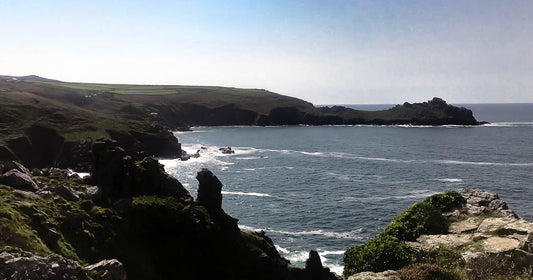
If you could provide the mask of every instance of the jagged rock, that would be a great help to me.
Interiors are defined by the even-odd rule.
[[[312,250],[309,252],[309,256],[305,263],[305,269],[295,269],[292,271],[291,280],[337,280],[342,279],[330,271],[328,267],[323,267],[319,254],[316,250]]]
[[[43,176],[43,172],[39,169],[35,168],[31,170],[31,175],[34,176]]]
[[[131,157],[125,155],[124,150],[117,146],[117,142],[112,140],[100,139],[94,143],[93,150],[94,160],[91,172],[91,177],[94,184],[99,185],[102,189],[102,198],[111,201],[133,196],[148,195],[171,196],[179,197],[188,200],[192,200],[189,193],[178,180],[172,177],[165,172],[163,167],[154,157],[147,157],[140,161],[135,162]]]
[[[431,252],[439,248],[460,249],[462,258],[468,268],[474,269],[480,266],[488,266],[497,270],[494,266],[498,265],[504,267],[513,266],[512,270],[521,271],[532,271],[533,263],[533,224],[518,217],[512,210],[508,209],[507,204],[495,194],[476,189],[464,189],[459,191],[467,201],[464,207],[448,214],[460,219],[449,226],[449,234],[443,235],[422,235],[414,242],[407,242],[413,247],[424,252]]]
[[[205,207],[215,222],[221,225],[225,228],[236,230],[239,230],[237,225],[238,219],[232,217],[225,213],[222,207],[222,196],[221,192],[223,185],[213,173],[204,167],[200,172],[198,172],[196,177],[199,182],[197,198],[197,203]]]
[[[219,152],[220,151],[224,154],[233,154],[236,152],[230,147],[221,147],[223,148],[219,148]]]
[[[56,187],[54,187],[52,192],[58,195],[68,201],[78,201],[80,197],[77,192],[72,189],[72,188],[68,186],[61,185]]]
[[[16,161],[5,161],[0,163],[0,174],[1,174],[14,169],[26,174],[31,175],[30,171],[24,166],[18,162]]]
[[[101,199],[102,193],[101,188],[97,186],[86,186],[85,191],[83,192],[79,192],[79,195],[81,199],[96,201]]]
[[[19,252],[4,252],[0,253],[0,279],[23,280],[40,280],[44,279],[55,280],[69,280],[73,279],[80,280],[92,280],[77,262],[58,255],[53,255],[45,257],[35,255],[31,253],[23,251]]]
[[[187,152],[183,150],[181,155],[180,160],[185,161],[186,161],[192,158],[199,158],[200,156],[200,150],[197,150],[196,153],[192,154],[187,154]]]
[[[26,173],[24,173],[17,169],[11,169],[5,173],[0,176],[0,184],[8,185],[16,189],[35,192],[39,190],[39,188],[36,183],[31,177],[31,176]]]
[[[348,280],[400,280],[400,279],[397,275],[396,277],[397,272],[390,270],[382,272],[363,272],[355,274],[349,277]]]
[[[115,259],[109,260],[103,260],[95,264],[87,266],[85,269],[91,277],[95,280],[127,280],[127,275],[122,263]]]
[[[466,207],[468,214],[473,215],[483,215],[486,211],[491,210],[495,212],[511,218],[519,218],[512,210],[509,210],[507,204],[499,198],[498,194],[486,192],[480,189],[473,189],[465,188],[458,191],[466,200]]]
[[[221,192],[223,185],[219,180],[212,172],[205,168],[198,172],[196,178],[199,182],[198,192],[197,197],[197,202],[202,205],[211,213],[217,213],[222,211],[222,196]]]

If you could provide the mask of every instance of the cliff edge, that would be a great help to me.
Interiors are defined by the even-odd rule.
[[[366,279],[477,279],[531,279],[533,275],[533,223],[524,220],[517,216],[498,195],[478,189],[462,189],[457,192],[451,191],[432,196],[420,203],[416,203],[405,212],[393,219],[392,223],[378,236],[365,244],[353,247],[346,251],[344,257],[345,265],[344,276],[349,280]]]

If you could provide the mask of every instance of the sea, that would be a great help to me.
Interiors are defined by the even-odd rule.
[[[280,253],[295,265],[304,266],[310,250],[318,250],[324,265],[341,275],[343,267],[342,258],[346,248],[364,243],[383,230],[395,216],[401,213],[414,203],[436,193],[464,188],[478,188],[497,193],[520,217],[533,222],[533,104],[455,104],[471,109],[476,119],[491,122],[481,126],[368,126],[283,126],[261,127],[240,126],[224,127],[194,127],[191,132],[176,132],[175,135],[189,154],[199,151],[200,157],[186,161],[161,159],[167,172],[174,176],[195,196],[197,187],[196,173],[203,168],[209,168],[223,184],[223,209],[238,219],[241,230],[264,230],[272,239]],[[365,110],[378,110],[390,108],[394,105],[349,105],[353,108]],[[222,154],[220,147],[231,147],[235,154]]]

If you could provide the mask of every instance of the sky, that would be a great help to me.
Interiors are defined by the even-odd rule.
[[[317,104],[392,104],[427,101],[436,95],[451,103],[533,102],[533,0],[460,0],[382,1],[378,0],[238,1],[203,0],[101,1],[50,1],[0,0],[0,75],[35,75],[71,82],[198,85],[209,85],[265,89],[282,94],[297,97]]]

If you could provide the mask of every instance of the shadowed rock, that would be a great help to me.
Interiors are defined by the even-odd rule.
[[[36,192],[40,189],[38,187],[31,177],[31,176],[16,169],[11,169],[5,173],[0,176],[0,184],[7,185],[19,190]]]
[[[147,195],[170,196],[179,197],[188,200],[192,199],[187,191],[178,180],[172,177],[165,172],[163,167],[154,157],[147,157],[140,161],[134,161],[130,156],[126,156],[124,149],[118,147],[116,141],[105,139],[101,139],[94,143],[93,148],[94,161],[92,166],[91,175],[93,182],[102,188],[102,198],[106,200],[112,201],[133,196]]]
[[[196,177],[199,183],[197,199],[197,203],[205,207],[216,224],[221,226],[226,229],[230,229],[238,233],[239,230],[237,225],[238,219],[232,217],[225,213],[225,212],[222,208],[222,196],[221,192],[223,185],[213,173],[205,168],[198,172]]]
[[[95,280],[127,280],[126,272],[124,268],[122,263],[115,259],[109,260],[104,260],[92,265],[87,266],[85,269],[91,277]]]
[[[65,280],[69,279],[86,280],[92,280],[77,262],[58,255],[53,255],[45,257],[35,255],[31,253],[23,251],[19,252],[4,252],[0,253],[0,279],[23,280],[40,280],[44,279],[55,280]]]

